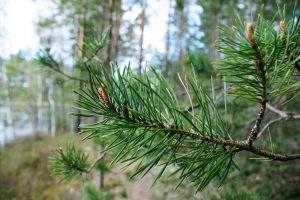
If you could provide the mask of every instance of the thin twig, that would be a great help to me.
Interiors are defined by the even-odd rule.
[[[295,120],[300,119],[300,114],[294,113],[295,112],[282,111],[274,107],[269,104],[267,104],[267,108],[271,111],[278,114],[279,115],[287,120]]]
[[[267,109],[268,109],[273,112],[279,115],[283,118],[286,118],[288,116],[287,112],[282,111],[274,107],[269,104],[267,104]]]
[[[73,76],[72,76],[66,73],[60,69],[59,68],[57,69],[53,69],[53,70],[66,77],[69,79],[73,80],[80,81],[87,83],[89,81]]]
[[[90,173],[91,171],[97,164],[99,161],[100,163],[101,159],[102,161],[105,155],[104,153],[100,153],[100,156],[96,159],[98,160],[94,160],[96,161],[86,170],[86,173]]]
[[[280,117],[276,119],[270,121],[262,128],[260,132],[259,132],[257,137],[260,137],[267,128],[276,123],[282,120],[290,121],[300,119],[300,115],[290,112],[280,110],[276,108],[269,104],[266,104],[267,109],[279,115]]]
[[[284,119],[283,117],[279,117],[279,118],[269,121],[260,131],[257,136],[258,139],[266,129],[272,125]]]
[[[204,141],[210,142],[221,145],[226,146],[236,147],[238,152],[239,151],[247,151],[260,156],[271,159],[271,160],[284,161],[288,161],[293,160],[300,159],[300,154],[290,154],[292,155],[281,154],[270,152],[257,148],[252,145],[251,145],[246,141],[225,140],[214,136],[206,136],[192,131],[188,131],[179,129],[168,129],[168,131],[174,131],[174,132],[179,134],[183,134],[192,138],[198,139]],[[158,128],[162,128],[161,126]]]

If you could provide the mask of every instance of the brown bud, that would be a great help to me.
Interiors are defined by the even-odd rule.
[[[284,31],[285,27],[285,23],[282,19],[280,22],[279,32],[281,35]]]
[[[249,42],[252,43],[253,41],[254,28],[254,24],[252,22],[248,22],[250,23],[247,23],[247,28],[246,26],[247,30],[246,29],[247,32],[247,37]]]
[[[107,91],[104,85],[102,85],[102,86],[98,88],[99,98],[99,100],[102,104],[107,105],[109,104],[109,100],[107,96]]]

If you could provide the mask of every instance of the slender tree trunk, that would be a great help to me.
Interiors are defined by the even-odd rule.
[[[86,0],[83,0],[81,1],[82,9],[79,19],[79,26],[77,34],[77,46],[76,51],[77,59],[79,60],[83,58],[84,56],[84,48],[85,32],[86,32],[85,28],[86,12],[87,12],[86,9],[87,4]],[[79,116],[77,116],[76,121],[76,132],[79,132],[79,127],[81,123],[81,117]],[[79,80],[78,83],[78,87],[81,88],[83,87],[83,81]],[[78,100],[80,100],[80,96],[78,96]],[[80,113],[80,110],[77,111]]]
[[[104,186],[104,171],[102,170],[97,170],[95,178],[96,186],[98,188],[102,189]],[[102,152],[101,154],[102,150],[102,146],[100,145],[98,145],[97,148],[98,156],[101,157],[102,155],[101,156]]]
[[[180,7],[176,9],[177,11],[177,31],[176,42],[176,46],[179,50],[178,55],[178,63],[180,67],[182,63],[182,54],[183,50],[182,43],[184,33],[183,22],[184,18],[183,20],[183,10],[184,8],[182,4],[182,7]]]
[[[144,34],[144,30],[146,19],[146,2],[142,1],[141,4],[142,12],[141,10],[140,18],[141,22],[140,20],[140,25],[141,33],[139,45],[140,47],[139,64],[139,74],[143,73],[142,72],[143,53]]]
[[[49,116],[50,122],[49,120],[50,133],[51,137],[55,137],[56,129],[56,118],[55,113],[56,115],[55,108],[55,102],[53,97],[54,95],[53,84],[51,79],[48,79],[48,95],[49,111]]]
[[[163,73],[166,78],[168,74],[169,62],[169,56],[170,40],[170,34],[171,18],[171,8],[172,0],[169,0],[169,9],[168,18],[167,27],[166,38],[166,42],[164,60],[164,64]]]
[[[106,58],[104,62],[104,66],[106,69],[108,73],[110,70],[111,53],[112,49],[112,37],[113,35],[111,30],[108,37],[108,39],[109,41],[107,45],[106,54]],[[113,29],[113,15],[115,3],[115,0],[108,0],[109,11],[108,16],[108,26],[112,27]]]
[[[43,116],[42,112],[43,108],[42,104],[43,102],[43,85],[42,76],[43,75],[39,74],[37,76],[38,89],[37,96],[37,130],[38,132],[42,132],[42,126]]]
[[[215,23],[214,30],[211,43],[211,47],[213,55],[212,57],[214,61],[215,60],[219,58],[219,53],[218,53],[216,48],[215,47],[215,42],[219,35],[219,27],[218,29],[219,25],[220,16],[219,11],[215,18]]]
[[[67,116],[66,115],[66,109],[64,95],[63,89],[65,88],[61,88],[60,90],[61,98],[61,110],[62,116]],[[68,131],[67,128],[67,119],[64,117],[62,117],[61,121],[62,123],[62,129],[63,133],[66,133]]]
[[[13,121],[11,111],[10,105],[10,101],[9,86],[7,73],[5,64],[2,64],[2,75],[4,91],[4,95],[5,101],[4,106],[4,110],[6,114],[6,124],[9,131],[8,132],[8,133],[13,135],[14,138],[16,138],[16,134],[15,133]]]
[[[113,32],[112,39],[112,46],[113,54],[111,51],[111,56],[113,56],[115,58],[119,57],[118,56],[119,51],[118,44],[120,37],[121,20],[122,16],[122,2],[121,0],[117,0],[115,3],[115,14],[114,16],[115,20]]]
[[[209,47],[210,57],[213,60],[215,60],[219,58],[220,56],[216,48],[215,43],[215,42],[219,36],[219,28],[221,14],[223,10],[223,0],[221,0],[218,7],[216,8],[215,8],[214,12],[216,13],[213,21],[212,28],[212,34],[210,38],[211,38]]]

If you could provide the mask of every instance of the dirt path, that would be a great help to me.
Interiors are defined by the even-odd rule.
[[[133,200],[149,200],[150,198],[150,192],[149,192],[151,184],[153,180],[153,177],[150,175],[152,174],[147,174],[146,176],[140,179],[138,179],[132,182],[130,182],[127,188],[128,188],[128,199]]]

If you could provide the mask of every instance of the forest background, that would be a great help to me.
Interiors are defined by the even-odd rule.
[[[184,95],[177,73],[188,73],[194,67],[202,83],[208,87],[212,79],[217,79],[215,61],[223,56],[216,49],[215,42],[219,36],[219,24],[235,25],[235,19],[238,14],[247,22],[253,20],[262,9],[266,18],[271,18],[277,10],[278,5],[284,3],[287,11],[292,11],[296,1],[282,0],[217,0],[213,1],[199,0],[23,0],[0,0],[0,147],[0,199],[69,199],[92,198],[91,194],[97,199],[161,199],[221,199],[226,198],[247,199],[297,199],[300,195],[300,169],[298,161],[284,164],[259,161],[251,161],[245,156],[238,159],[241,169],[231,173],[227,181],[222,187],[212,184],[202,192],[196,194],[191,184],[183,184],[175,192],[173,182],[176,177],[164,177],[150,190],[156,171],[139,180],[128,180],[134,169],[122,170],[118,166],[110,167],[109,159],[98,168],[105,174],[96,172],[88,177],[88,183],[82,183],[76,179],[66,184],[59,183],[57,177],[51,175],[47,159],[58,146],[64,146],[67,142],[72,141],[79,146],[81,137],[77,135],[79,125],[92,119],[70,116],[69,112],[74,112],[75,102],[79,97],[72,91],[86,86],[88,78],[86,69],[79,64],[80,59],[91,53],[85,44],[95,39],[101,39],[103,32],[111,27],[106,46],[98,53],[105,67],[116,61],[121,69],[130,63],[137,75],[153,66],[166,77],[178,88],[178,95]],[[228,109],[232,117],[232,130],[249,130],[256,115],[255,105],[237,104],[234,98],[228,101]],[[278,141],[283,141],[281,149],[299,148],[300,142],[291,130],[298,132],[300,125],[296,122],[276,124],[272,129],[275,135],[271,138],[274,149]],[[39,54],[45,49],[50,51],[58,62],[59,68],[47,67],[38,62]],[[97,156],[97,147],[91,143],[85,143],[82,147],[92,158]],[[300,110],[298,99],[283,109]],[[293,12],[287,12],[287,17],[291,17]],[[295,12],[300,12],[299,3]],[[190,102],[183,102],[188,106]]]

